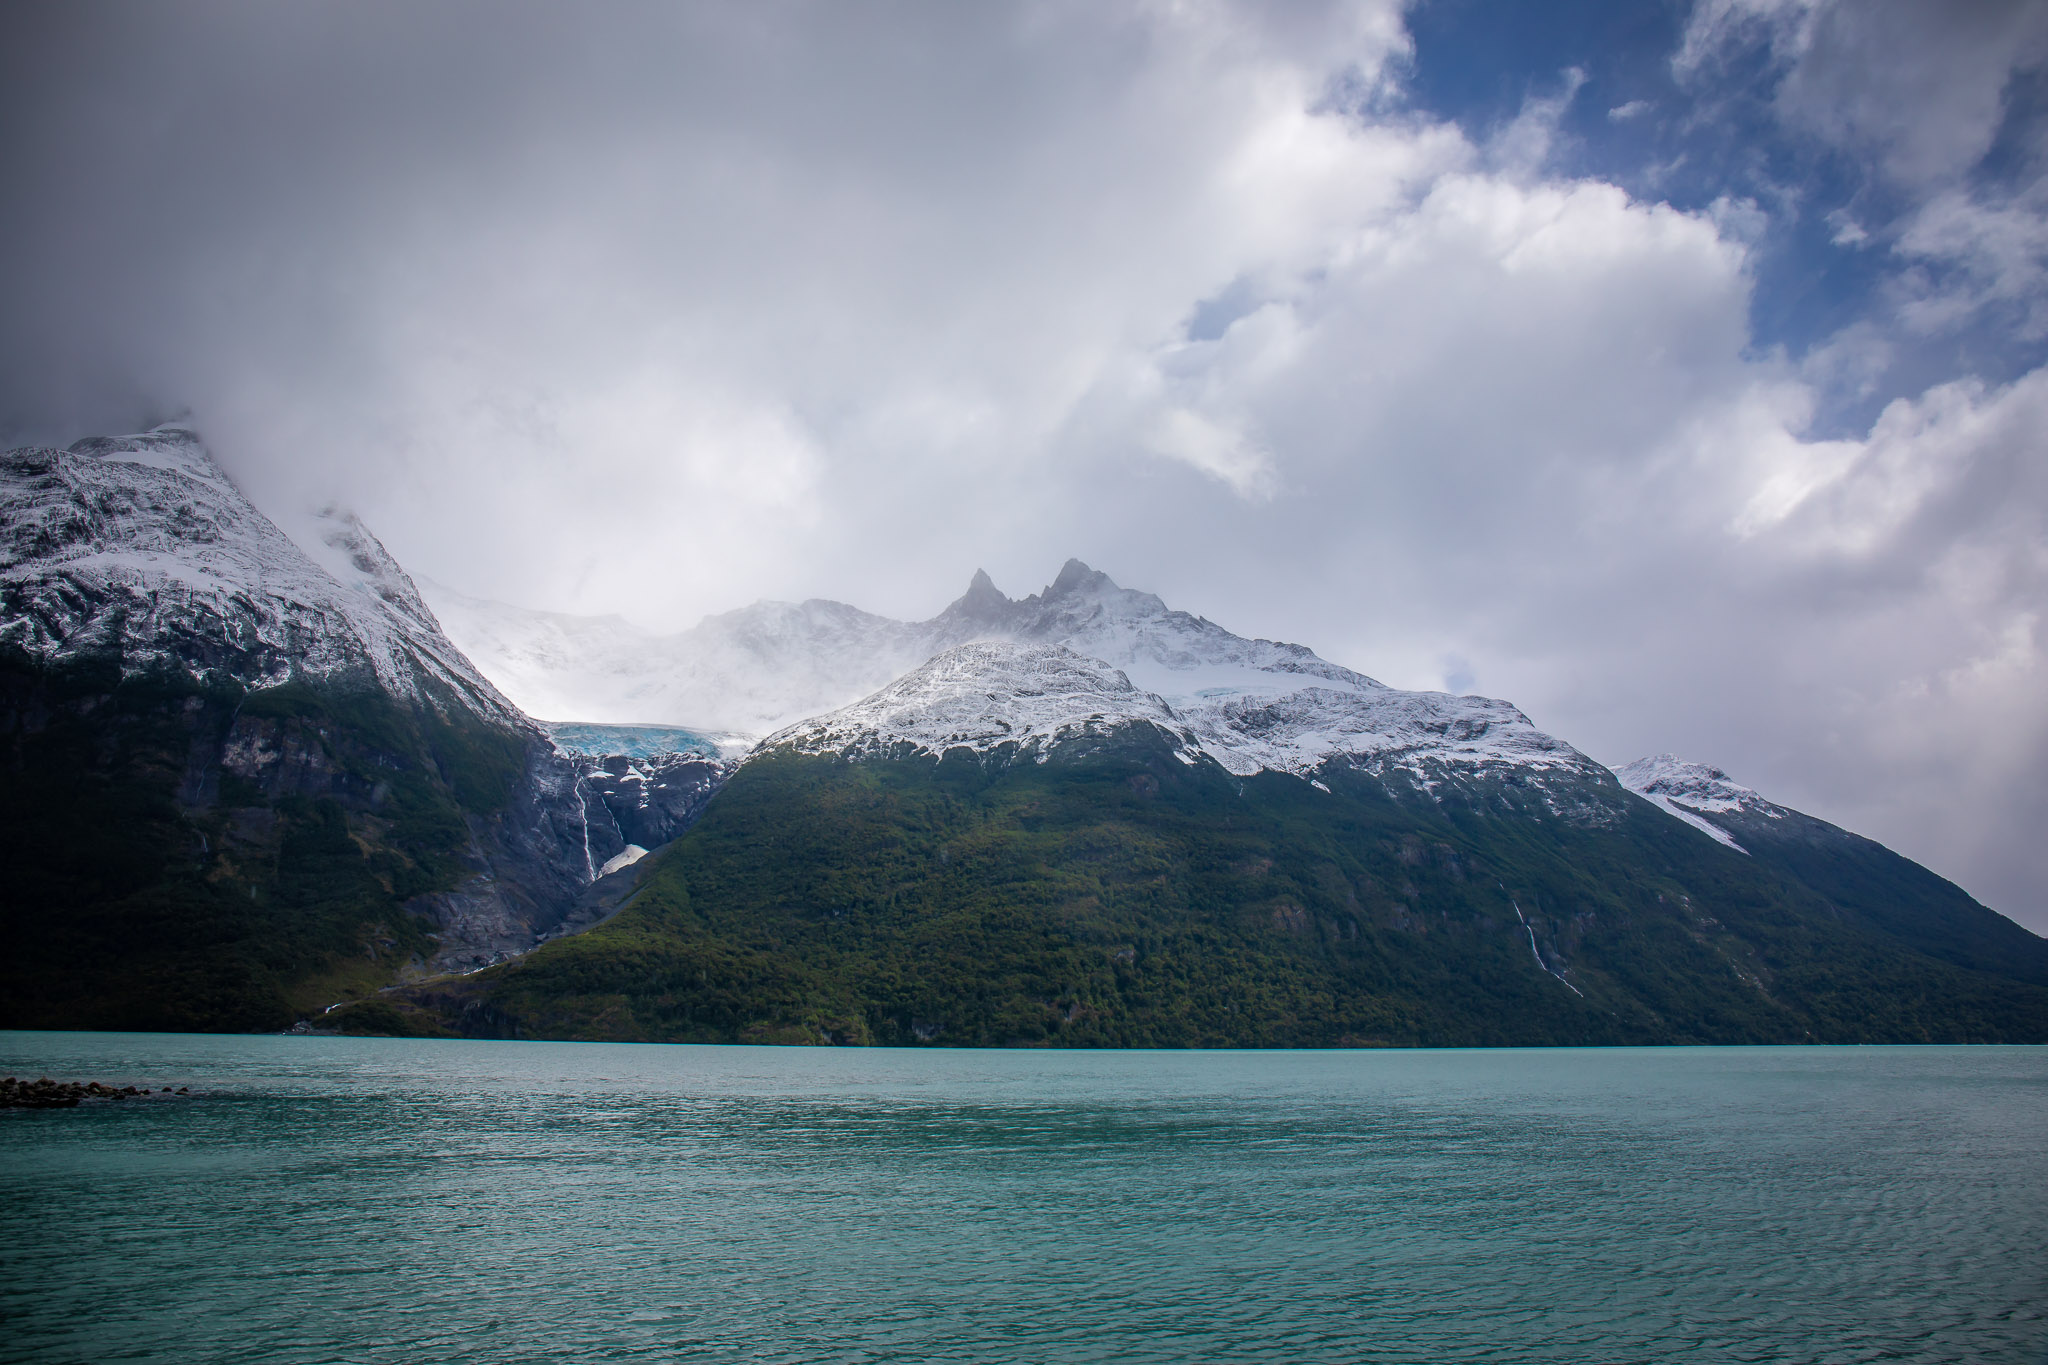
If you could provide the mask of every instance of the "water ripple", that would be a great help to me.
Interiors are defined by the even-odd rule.
[[[0,1033],[0,1070],[192,1086],[189,1102],[0,1114],[0,1360],[191,1360],[269,1362],[582,1361],[2029,1361],[2048,1361],[2048,1050],[2020,1048],[1209,1054],[873,1052]]]

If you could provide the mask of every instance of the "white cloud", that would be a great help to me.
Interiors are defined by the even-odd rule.
[[[1673,69],[1684,78],[1694,76],[1744,45],[1761,42],[1775,49],[1786,60],[1794,60],[1811,46],[1814,23],[1830,0],[1695,0],[1679,48],[1672,58]]]
[[[1228,485],[1242,498],[1270,497],[1272,470],[1268,455],[1243,432],[1221,422],[1183,408],[1165,410],[1147,436],[1147,444],[1154,452],[1186,463]]]
[[[1698,85],[1735,56],[1763,48],[1783,70],[1775,105],[1786,123],[1832,146],[1870,157],[1888,178],[1909,187],[1956,183],[1985,156],[2004,116],[2004,96],[2010,76],[2048,62],[2048,10],[2030,0],[1982,0],[1968,4],[1930,4],[1917,0],[1697,0],[1672,66],[1681,79]]]
[[[2022,193],[2000,196],[1958,190],[1942,193],[1920,207],[1907,222],[1894,250],[1904,258],[1948,268],[1938,275],[1908,275],[1900,313],[1907,325],[1923,331],[1946,331],[1961,326],[1985,310],[2007,304],[2016,310],[2015,334],[2030,341],[2048,334],[2048,181],[2038,181]]]
[[[1588,80],[1585,71],[1573,66],[1560,73],[1560,88],[1550,95],[1529,95],[1516,117],[1493,134],[1487,147],[1487,159],[1497,170],[1526,180],[1542,174],[1550,162],[1562,118]]]
[[[1825,220],[1834,230],[1830,240],[1832,245],[1852,247],[1862,247],[1871,240],[1871,234],[1846,211],[1838,209],[1825,214]]]
[[[2006,85],[2013,73],[2039,66],[2048,56],[2048,9],[2027,0],[1991,0],[1987,3],[1929,5],[1912,0],[1833,0],[1809,9],[1794,62],[1778,95],[1779,107],[1788,120],[1836,146],[1871,155],[1892,180],[1914,186],[1954,183],[1984,157],[2002,120]]]

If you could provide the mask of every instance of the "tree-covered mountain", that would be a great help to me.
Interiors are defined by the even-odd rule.
[[[1923,953],[1956,965],[2048,986],[2048,941],[1978,903],[1961,888],[1878,843],[1774,802],[1730,780],[1722,770],[1661,755],[1637,761],[1617,771],[1625,786],[1727,845],[1806,885],[1832,905]]]
[[[1887,915],[1826,897],[1798,878],[1722,846],[1607,782],[1584,776],[1544,788],[1439,769],[1388,776],[1333,763],[1312,783],[1273,771],[1238,778],[1207,757],[1188,764],[1180,736],[1141,724],[1051,748],[854,757],[777,748],[746,762],[690,831],[649,863],[627,908],[600,927],[479,975],[400,991],[411,1027],[485,1036],[967,1045],[1268,1046],[2048,1040],[2048,989],[2036,980],[1942,960],[1895,931]]]

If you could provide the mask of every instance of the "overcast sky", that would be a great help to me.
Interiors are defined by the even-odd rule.
[[[286,524],[328,499],[354,507],[411,569],[477,596],[674,627],[760,597],[832,597],[903,618],[934,614],[982,566],[1013,596],[1039,589],[1070,554],[1242,633],[1291,639],[1394,684],[1500,695],[1604,762],[1669,749],[1913,855],[2038,931],[2048,919],[2048,4],[1976,0],[1616,0],[1612,2],[845,4],[12,4],[0,17],[0,435],[58,443],[189,414],[258,503]]]

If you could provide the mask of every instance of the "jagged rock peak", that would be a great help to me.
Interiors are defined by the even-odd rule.
[[[949,608],[949,612],[977,619],[995,619],[1004,616],[1013,605],[1013,601],[999,590],[985,571],[977,568],[965,594]]]
[[[1055,646],[1122,679],[1054,689],[1070,699],[1089,692],[1082,731],[1114,717],[1168,725],[1238,777],[1270,770],[1309,776],[1331,762],[1412,770],[1423,781],[1440,768],[1519,770],[1612,779],[1598,766],[1500,700],[1399,691],[1325,660],[1301,645],[1240,637],[1203,618],[1170,609],[1154,594],[1125,589],[1077,558],[1043,592],[1012,601],[978,571],[966,594],[929,622],[897,622],[831,603],[759,604],[662,640],[612,634],[613,644],[570,629],[574,622],[489,603],[438,597],[435,610],[458,621],[454,633],[498,654],[537,714],[631,722],[653,717],[685,728],[769,737],[807,750],[884,755],[900,741],[929,750],[1028,732],[1043,749],[1071,737],[1033,702],[1024,721],[1017,698],[1044,694],[1048,680],[1075,678],[1066,655],[1040,656],[1031,664],[1013,651]],[[611,689],[610,716],[561,709],[542,691],[560,659],[574,659]],[[493,634],[516,642],[516,654],[493,642]]]
[[[1068,558],[1054,581],[1045,591],[1044,600],[1050,600],[1088,590],[1116,589],[1117,585],[1104,573],[1094,570],[1077,558]]]

